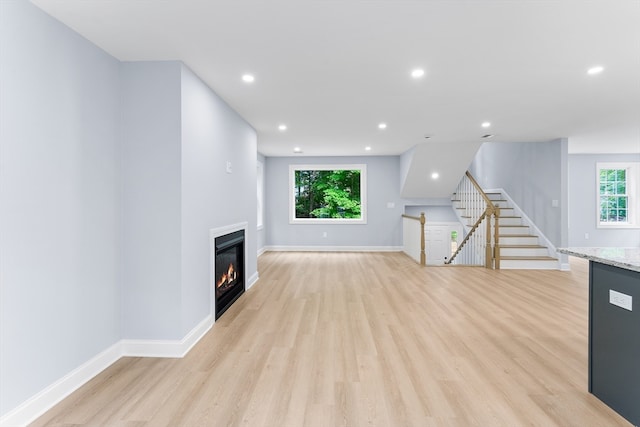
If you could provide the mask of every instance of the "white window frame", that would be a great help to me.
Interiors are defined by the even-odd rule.
[[[367,187],[366,164],[289,164],[289,220],[290,224],[367,224]],[[361,218],[295,218],[295,172],[302,170],[360,170],[360,188]]]
[[[597,228],[604,229],[621,229],[640,228],[640,162],[598,162],[596,165],[596,222]],[[600,184],[600,171],[603,169],[626,169],[626,192],[628,197],[627,204],[627,222],[602,222],[600,219],[601,203]]]

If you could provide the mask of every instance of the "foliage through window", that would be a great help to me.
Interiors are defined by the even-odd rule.
[[[365,204],[366,186],[366,170],[365,165],[290,165],[291,195],[291,221],[295,223],[331,222],[362,223],[366,222],[366,208]]]
[[[637,175],[638,163],[598,163],[597,168],[598,190],[598,225],[602,227],[632,227],[636,225],[636,218],[637,190]]]
[[[627,222],[627,213],[628,200],[626,176],[626,169],[600,169],[599,173],[600,185],[600,222]]]

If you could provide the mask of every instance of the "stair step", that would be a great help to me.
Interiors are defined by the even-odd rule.
[[[522,235],[505,235],[501,234],[499,237],[500,247],[511,245],[538,245],[538,237],[533,235],[526,234]]]
[[[506,225],[500,224],[499,228],[499,232],[500,236],[507,235],[522,235],[526,234],[529,230],[529,226],[521,225]]]
[[[500,250],[501,258],[511,256],[535,257],[538,256],[548,256],[548,248],[544,246],[536,245],[500,245]]]
[[[558,269],[558,260],[555,258],[546,256],[530,257],[517,257],[515,256],[505,257],[500,256],[500,269],[546,269],[553,270]]]
[[[521,225],[522,225],[522,218],[517,216],[500,216],[499,222],[500,226]]]

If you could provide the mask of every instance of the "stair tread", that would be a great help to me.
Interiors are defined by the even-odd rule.
[[[501,255],[500,260],[538,260],[553,261],[557,261],[557,258],[555,258],[547,256],[502,256]]]

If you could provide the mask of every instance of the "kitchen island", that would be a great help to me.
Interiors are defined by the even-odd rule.
[[[640,425],[640,248],[606,248],[560,248],[559,253],[589,259],[589,346],[588,383],[589,391],[636,426]]]

